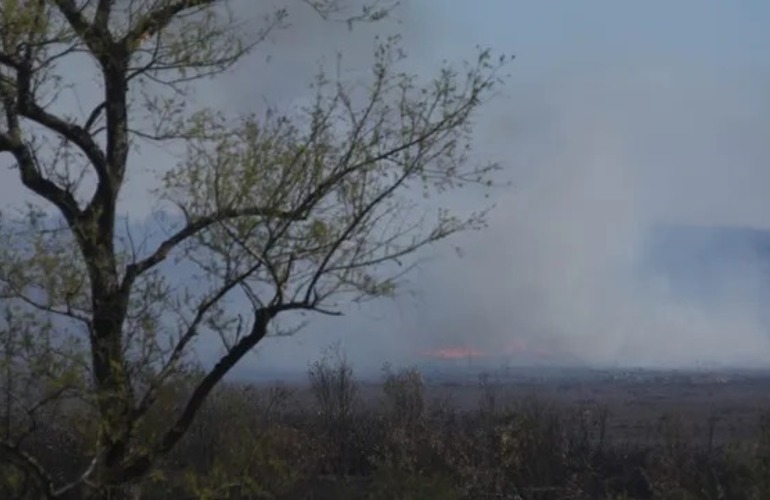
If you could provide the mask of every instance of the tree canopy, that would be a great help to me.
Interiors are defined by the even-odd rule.
[[[461,231],[483,227],[486,209],[461,218],[447,207],[429,211],[422,199],[473,185],[490,186],[497,166],[473,161],[470,147],[474,114],[498,84],[507,59],[480,49],[477,60],[457,66],[447,64],[431,79],[399,70],[403,55],[397,37],[378,40],[366,88],[322,72],[310,85],[308,104],[291,110],[267,106],[258,113],[233,114],[197,104],[190,98],[202,80],[219,76],[260,48],[270,33],[288,26],[288,9],[276,9],[259,28],[239,29],[231,1],[217,0],[0,0],[0,157],[16,171],[18,183],[40,202],[2,214],[0,229],[7,243],[0,251],[0,309],[7,424],[0,440],[0,455],[33,480],[44,498],[57,498],[78,490],[100,498],[147,475],[183,436],[212,389],[265,335],[294,333],[298,324],[279,321],[291,313],[339,314],[343,301],[390,296],[416,250]],[[43,458],[26,453],[24,443],[42,412],[67,410],[90,414],[85,431],[93,435],[93,460],[74,477],[55,478],[46,472]],[[135,162],[152,160],[138,148],[147,143],[181,150],[177,165],[162,169],[151,192],[164,208],[163,237],[156,245],[123,229],[122,191],[134,179]],[[388,14],[389,6],[374,3],[352,16],[340,0],[305,0],[321,17],[354,23],[378,21]],[[66,76],[87,62],[90,73],[77,75],[77,82],[95,81],[101,92],[91,108],[75,113],[63,106]],[[221,339],[222,354],[209,368],[200,364],[193,347],[203,337]],[[167,395],[185,386],[182,405],[166,405]],[[178,265],[193,273],[185,284],[172,283]],[[231,305],[236,298],[249,304],[248,310]]]

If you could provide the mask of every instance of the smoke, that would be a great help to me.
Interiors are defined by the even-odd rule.
[[[511,96],[513,102],[525,100],[550,119],[533,123],[539,142],[533,149],[514,134],[505,135],[506,123],[516,123],[519,129],[527,125],[503,113],[482,131],[489,146],[497,140],[514,150],[521,145],[529,150],[526,163],[511,164],[515,187],[504,194],[487,233],[464,239],[468,257],[437,273],[437,289],[452,291],[444,328],[451,331],[464,317],[483,316],[465,335],[468,343],[498,353],[515,338],[547,348],[565,361],[593,364],[675,367],[711,364],[738,366],[769,364],[770,348],[766,310],[770,245],[760,246],[752,256],[729,250],[737,244],[751,245],[749,227],[767,228],[770,218],[766,198],[768,149],[758,130],[766,130],[766,102],[744,79],[711,77],[663,68],[653,76],[643,71],[620,75],[609,72],[573,78],[545,91],[538,102],[530,95]],[[681,270],[709,253],[714,254],[693,273]],[[682,237],[688,231],[714,236],[700,240]],[[681,237],[658,238],[664,230]],[[741,230],[718,231],[727,225]]]
[[[612,2],[585,2],[580,13],[596,11],[597,16],[570,17],[573,2],[502,2],[481,8],[461,1],[442,8],[405,1],[388,22],[357,26],[352,32],[342,23],[326,23],[300,2],[289,3],[291,28],[275,32],[250,58],[223,78],[205,85],[189,101],[232,111],[263,111],[265,103],[288,107],[301,99],[321,60],[334,70],[337,50],[343,54],[343,76],[354,79],[368,73],[376,35],[402,33],[410,67],[428,76],[438,60],[471,58],[476,44],[516,53],[510,83],[477,120],[475,149],[480,160],[499,159],[512,186],[495,192],[496,207],[487,231],[460,236],[452,242],[465,250],[461,259],[446,245],[419,256],[424,260],[395,301],[347,308],[345,318],[316,318],[297,337],[267,340],[241,368],[303,368],[324,346],[339,340],[358,369],[375,369],[383,362],[420,363],[424,351],[461,346],[503,357],[512,351],[551,353],[551,359],[565,363],[675,367],[706,363],[743,366],[768,364],[770,355],[766,304],[770,301],[762,258],[743,259],[728,251],[687,276],[677,273],[680,264],[716,247],[675,238],[660,243],[660,228],[770,228],[770,142],[770,109],[766,73],[751,57],[765,41],[741,16],[687,5],[668,6],[664,17],[648,4],[631,7]],[[153,176],[131,175],[122,206],[123,211],[142,218],[152,206],[145,201]],[[151,163],[159,169],[173,162],[172,155],[151,149],[135,159],[136,164]],[[4,201],[16,203],[17,173],[3,169]],[[257,23],[270,4],[256,12],[242,0],[234,3],[244,21]],[[744,46],[736,37],[726,44],[712,36],[719,26],[747,35]],[[458,194],[446,204],[467,208],[479,201],[471,195]],[[676,265],[664,265],[674,253],[682,257]],[[84,84],[81,70],[69,75]],[[727,232],[719,240],[744,237]],[[633,24],[642,13],[648,25]],[[701,282],[694,278],[704,273],[713,277]]]
[[[621,366],[684,367],[699,365],[766,366],[770,360],[770,338],[765,304],[770,301],[765,270],[770,254],[747,260],[733,252],[719,253],[720,244],[745,238],[744,233],[720,233],[717,243],[659,239],[660,231],[694,228],[707,232],[721,228],[770,228],[770,187],[769,102],[762,87],[767,77],[755,66],[707,62],[694,40],[682,41],[675,21],[665,24],[673,34],[656,39],[653,52],[637,47],[623,49],[622,30],[615,25],[611,41],[593,33],[593,52],[579,53],[586,45],[536,41],[522,16],[503,27],[484,16],[489,30],[474,30],[458,10],[433,12],[414,7],[400,14],[406,22],[399,29],[413,40],[408,47],[418,63],[448,56],[466,57],[475,42],[518,53],[510,84],[477,121],[476,152],[480,160],[499,159],[512,186],[495,192],[496,207],[487,231],[465,235],[452,242],[465,250],[460,259],[446,246],[430,251],[397,300],[348,310],[347,318],[316,322],[295,338],[266,343],[251,366],[298,366],[317,355],[320,347],[339,339],[359,369],[376,369],[384,360],[404,364],[424,362],[423,352],[461,349],[525,363],[547,352],[555,363]],[[716,250],[718,254],[693,274],[681,273],[668,257],[681,254],[684,263]],[[465,209],[479,200],[462,193],[447,203]],[[345,53],[361,58],[357,47],[366,46],[366,31],[354,44],[344,45]],[[646,39],[637,26],[635,42]],[[719,22],[716,15],[703,29]],[[551,14],[536,17],[545,24]]]

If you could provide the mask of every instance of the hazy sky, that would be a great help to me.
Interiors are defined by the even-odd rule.
[[[391,21],[349,32],[344,26],[324,23],[297,2],[289,4],[292,28],[278,33],[230,75],[201,89],[196,100],[231,110],[259,110],[265,102],[289,104],[301,99],[319,60],[334,61],[335,51],[342,51],[345,72],[351,79],[366,73],[375,34],[402,33],[412,69],[428,76],[441,59],[460,60],[473,56],[476,44],[516,56],[508,85],[478,120],[476,151],[481,158],[500,160],[513,187],[495,193],[498,204],[488,231],[458,239],[467,251],[462,260],[439,248],[411,279],[400,299],[350,311],[346,318],[322,319],[294,338],[268,341],[246,361],[247,366],[305,366],[323,346],[341,338],[350,357],[360,365],[375,366],[384,361],[413,360],[422,350],[445,345],[471,345],[496,352],[523,343],[591,362],[674,365],[705,361],[755,363],[770,359],[770,335],[758,320],[758,303],[746,299],[756,273],[736,275],[733,299],[717,311],[678,301],[663,277],[647,276],[639,282],[637,270],[652,225],[672,223],[770,227],[770,3],[762,0],[660,0],[632,1],[404,0]],[[150,206],[144,199],[148,178],[137,172],[124,195],[124,210],[140,218]],[[1,173],[0,193],[7,200],[16,200],[18,183]],[[161,166],[169,158],[148,149],[139,165]],[[250,0],[237,1],[241,18],[259,17]],[[459,197],[450,202],[466,207],[470,200]]]
[[[637,276],[651,225],[671,223],[770,227],[770,168],[768,79],[770,5],[763,2],[657,1],[504,1],[456,2],[407,2],[401,13],[406,44],[415,60],[428,66],[440,58],[469,57],[476,44],[515,54],[509,86],[479,122],[476,153],[502,161],[514,187],[501,193],[490,231],[465,237],[466,258],[458,260],[449,253],[426,265],[410,281],[417,296],[404,296],[396,306],[374,306],[330,327],[331,331],[264,346],[266,359],[291,359],[296,343],[313,354],[320,340],[342,335],[348,351],[363,362],[410,356],[430,346],[463,344],[499,352],[519,342],[588,361],[625,364],[675,365],[699,362],[756,363],[770,358],[769,340],[752,296],[755,269],[733,277],[732,298],[716,310],[680,301],[663,276]],[[342,41],[344,53],[355,55]]]

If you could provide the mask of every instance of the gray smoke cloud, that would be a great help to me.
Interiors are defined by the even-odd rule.
[[[676,266],[646,265],[658,227],[770,228],[770,200],[764,195],[768,185],[767,104],[751,73],[727,76],[704,75],[672,66],[617,71],[611,68],[591,73],[575,71],[556,82],[545,80],[539,85],[513,85],[479,121],[477,152],[501,160],[513,186],[497,191],[497,205],[487,231],[465,235],[455,242],[466,250],[459,259],[443,246],[412,276],[405,295],[392,304],[371,305],[368,318],[358,313],[337,323],[336,335],[359,364],[370,368],[386,359],[408,363],[420,361],[420,353],[444,347],[464,347],[499,355],[498,363],[518,349],[517,362],[537,361],[544,352],[555,362],[610,366],[686,367],[699,365],[766,366],[770,360],[770,338],[764,310],[768,302],[766,261],[730,262],[741,257],[728,252],[708,264],[719,268],[718,277],[704,282],[694,297],[679,290]],[[678,251],[688,262],[710,248],[682,242],[656,250],[659,258]],[[297,359],[296,345],[266,345],[272,359]],[[301,335],[310,354],[325,336]],[[717,294],[717,302],[700,300],[699,292]]]
[[[677,269],[643,266],[649,258],[649,243],[659,226],[672,225],[703,227],[768,227],[767,172],[767,99],[752,86],[754,74],[708,78],[679,69],[662,67],[657,70],[576,74],[554,86],[546,83],[539,99],[513,92],[510,107],[498,105],[498,110],[526,106],[537,109],[528,116],[548,116],[547,123],[532,123],[536,130],[520,136],[508,130],[528,127],[514,114],[501,113],[484,130],[485,142],[498,152],[522,146],[528,152],[524,161],[510,165],[519,181],[504,195],[488,232],[464,240],[469,256],[442,274],[434,289],[452,290],[455,303],[446,309],[459,319],[446,321],[447,330],[461,318],[481,317],[468,335],[470,344],[497,351],[516,338],[589,364],[664,366],[691,366],[701,362],[731,365],[766,365],[770,357],[767,323],[762,320],[769,294],[763,293],[765,259],[731,264],[737,255],[728,253],[710,263],[723,269],[718,278],[702,285],[720,290],[718,304],[692,299],[671,284]],[[695,244],[684,248],[661,248],[658,253],[689,251],[693,260],[705,249]]]
[[[767,77],[759,67],[738,62],[727,66],[690,54],[700,38],[695,35],[669,47],[653,36],[654,26],[631,33],[635,40],[655,39],[646,53],[642,42],[627,50],[612,37],[622,37],[619,28],[603,37],[585,18],[574,23],[592,30],[589,44],[565,43],[553,14],[525,15],[535,7],[517,7],[502,14],[502,2],[477,11],[473,20],[461,12],[468,4],[447,2],[442,10],[425,3],[405,1],[387,22],[347,29],[344,24],[324,22],[300,2],[289,3],[291,28],[274,33],[254,55],[222,79],[204,84],[193,100],[230,111],[260,111],[266,102],[290,107],[300,101],[321,60],[333,69],[337,52],[343,52],[343,77],[366,78],[376,35],[401,33],[410,57],[407,67],[428,77],[441,59],[460,60],[472,56],[475,43],[517,55],[509,84],[477,120],[475,148],[479,158],[500,160],[510,187],[497,189],[489,230],[462,236],[451,242],[464,248],[464,258],[457,258],[449,244],[429,250],[396,301],[349,307],[345,318],[319,318],[294,338],[269,339],[239,368],[243,371],[265,368],[301,369],[318,356],[322,347],[339,340],[358,368],[376,369],[384,360],[406,365],[424,359],[422,353],[442,347],[463,346],[503,355],[516,349],[533,359],[544,353],[559,362],[609,365],[690,366],[700,362],[748,366],[770,362],[770,336],[762,313],[770,296],[761,296],[764,279],[760,263],[729,267],[705,287],[720,288],[718,304],[689,299],[676,288],[668,271],[645,266],[655,229],[666,225],[770,228],[770,142],[770,102],[766,91]],[[147,214],[146,194],[153,180],[139,171],[130,178],[121,208],[139,220]],[[148,148],[135,162],[160,168],[174,160],[168,153]],[[2,171],[0,179],[5,202],[17,201],[15,173]],[[245,0],[234,3],[242,20],[257,23],[264,12]],[[446,203],[466,209],[480,202],[474,194],[460,194]],[[76,80],[85,72],[75,67],[71,76]],[[537,22],[554,29],[533,30]]]
[[[491,20],[495,7],[480,16],[496,27],[484,31],[464,20],[457,4],[438,11],[414,2],[403,2],[389,22],[349,30],[343,25],[325,22],[299,4],[290,12],[292,28],[275,34],[259,55],[202,94],[225,109],[259,109],[260,99],[291,105],[300,100],[320,61],[330,68],[337,52],[343,53],[343,76],[353,79],[367,75],[375,36],[401,33],[410,56],[409,68],[427,77],[440,59],[460,60],[472,56],[476,43],[517,54],[509,84],[477,120],[476,153],[479,160],[499,160],[512,187],[496,191],[497,206],[486,232],[465,235],[450,243],[463,247],[465,256],[459,259],[448,244],[428,251],[396,300],[348,308],[346,318],[317,318],[295,338],[268,340],[241,369],[302,368],[325,346],[338,340],[359,369],[373,370],[385,361],[403,364],[422,362],[424,353],[443,347],[464,347],[505,357],[518,349],[517,362],[535,361],[542,353],[555,362],[676,367],[705,363],[745,366],[766,364],[770,359],[768,324],[763,321],[762,270],[756,263],[731,267],[703,286],[720,289],[718,304],[688,299],[672,284],[671,269],[645,266],[655,227],[668,225],[770,228],[770,199],[764,194],[770,182],[768,100],[763,91],[764,75],[746,66],[727,73],[710,64],[686,59],[687,49],[671,46],[669,56],[639,50],[629,55],[602,48],[600,39],[591,55],[580,54],[580,44],[543,48],[527,36],[526,17],[513,22],[525,35],[506,35]],[[470,192],[446,200],[449,205],[468,209],[481,201]],[[696,255],[703,249],[681,247],[661,250]]]

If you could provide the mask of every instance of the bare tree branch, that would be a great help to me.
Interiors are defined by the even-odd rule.
[[[247,353],[265,337],[270,320],[282,312],[301,309],[306,310],[313,309],[310,305],[303,303],[289,303],[265,308],[255,311],[253,323],[250,333],[239,340],[214,366],[195,387],[179,416],[154,449],[148,452],[143,452],[131,458],[127,464],[125,470],[128,477],[138,477],[145,473],[152,465],[157,458],[167,453],[187,431],[200,408],[212,390],[222,379],[243,357]]]
[[[173,249],[182,242],[215,224],[236,218],[249,216],[256,217],[265,217],[292,220],[301,220],[303,216],[301,211],[286,212],[258,207],[248,207],[244,208],[223,209],[210,215],[201,217],[187,223],[184,227],[160,244],[156,250],[149,256],[128,266],[124,280],[124,286],[131,283],[136,277],[164,260]]]
[[[242,282],[247,277],[255,272],[262,263],[258,263],[242,273],[228,280],[213,294],[202,301],[198,306],[194,317],[172,350],[168,359],[145,393],[136,410],[137,418],[145,414],[155,400],[157,390],[171,373],[177,363],[184,353],[188,345],[197,334],[199,326],[210,309],[218,303],[221,299]]]
[[[90,325],[90,318],[84,314],[76,312],[71,306],[70,304],[67,304],[64,309],[59,308],[53,305],[45,304],[32,298],[18,290],[15,290],[11,293],[0,293],[0,300],[7,299],[18,299],[40,311],[49,313],[71,319],[75,320],[85,325]]]
[[[80,212],[77,202],[70,192],[66,191],[42,176],[37,168],[34,158],[28,148],[19,140],[7,134],[0,133],[0,152],[10,152],[15,158],[21,174],[22,183],[31,190],[56,206],[68,221],[73,222]]]
[[[91,163],[100,178],[106,178],[107,172],[107,162],[104,153],[96,143],[91,135],[83,128],[47,112],[37,104],[29,94],[21,94],[19,98],[19,114],[59,134],[73,144],[79,147]]]
[[[62,497],[82,484],[86,483],[90,477],[95,472],[101,458],[100,454],[96,454],[93,458],[83,473],[74,480],[52,491],[52,496],[57,497]]]
[[[99,0],[93,22],[93,25],[103,32],[107,32],[109,25],[109,21],[112,8],[114,0]]]
[[[15,446],[3,440],[0,440],[0,456],[3,456],[7,461],[24,470],[32,476],[40,492],[45,498],[50,499],[55,498],[55,494],[53,486],[54,482],[44,467],[32,456]]]
[[[186,10],[211,5],[222,2],[222,0],[176,0],[162,7],[156,9],[147,14],[137,21],[133,28],[125,36],[120,42],[123,46],[128,47],[134,46],[140,39],[147,37],[151,37],[163,29],[179,14]]]
[[[11,68],[18,71],[22,68],[23,64],[20,58],[11,55],[0,51],[0,64]]]
[[[88,21],[82,14],[82,10],[77,6],[74,0],[53,0],[53,2],[69,23],[75,32],[86,44],[91,51],[98,56],[103,56],[108,49],[108,45],[113,41],[106,24],[97,23],[93,24]],[[108,1],[107,3],[113,3]]]

